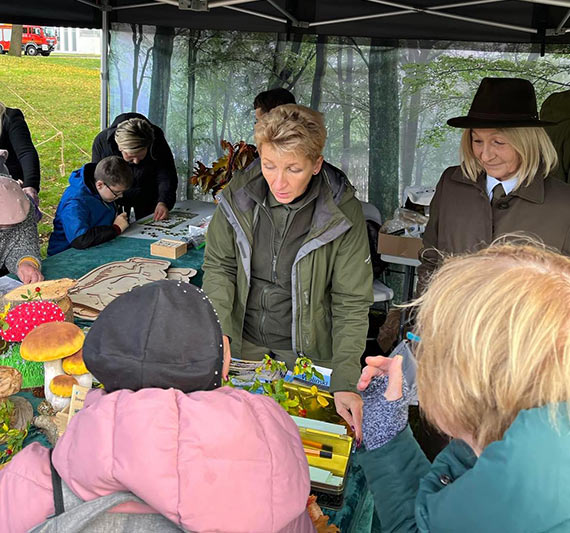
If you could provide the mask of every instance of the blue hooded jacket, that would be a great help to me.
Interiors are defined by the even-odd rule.
[[[116,216],[116,206],[112,203],[106,203],[97,192],[93,192],[86,183],[86,179],[94,182],[94,172],[96,164],[88,163],[80,169],[73,172],[69,179],[69,185],[64,192],[57,209],[54,221],[54,230],[50,237],[47,253],[50,256],[68,249],[73,241],[94,227],[105,226],[111,229]]]

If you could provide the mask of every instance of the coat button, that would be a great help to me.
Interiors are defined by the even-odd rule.
[[[449,485],[452,481],[451,477],[446,474],[443,474],[439,476],[439,480],[441,484],[445,486]]]

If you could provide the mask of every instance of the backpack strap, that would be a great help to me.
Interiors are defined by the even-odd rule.
[[[62,487],[62,481],[60,476],[53,464],[52,458],[53,448],[49,452],[50,466],[52,483],[53,493],[54,506],[55,510],[54,516],[62,515],[65,511]]]

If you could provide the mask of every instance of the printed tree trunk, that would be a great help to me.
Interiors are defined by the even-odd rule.
[[[338,47],[337,58],[337,73],[341,99],[343,122],[343,140],[341,160],[341,169],[345,174],[349,174],[351,141],[350,137],[352,106],[353,68],[353,51],[352,47]],[[343,68],[343,53],[346,49],[346,66]],[[343,69],[345,73],[343,76]]]
[[[200,36],[200,30],[189,30],[190,32],[188,47],[188,58],[187,63],[188,73],[187,106],[186,110],[187,122],[187,144],[188,164],[189,170],[191,173],[194,165],[194,108],[196,92],[196,74],[198,50],[198,43]],[[189,179],[187,189],[187,198],[190,199],[193,197],[193,190]]]
[[[131,111],[136,113],[137,109],[138,99],[142,85],[144,75],[153,47],[149,47],[146,52],[144,60],[139,77],[139,58],[141,46],[144,37],[142,25],[131,24],[133,47],[133,61],[132,84],[132,90]]]
[[[154,39],[152,59],[152,71],[149,106],[149,120],[163,129],[165,129],[170,89],[171,69],[171,62],[174,40],[174,28],[168,27],[157,27]]]
[[[398,49],[382,46],[373,38],[369,60],[369,90],[370,112],[369,135],[370,140],[369,151],[369,201],[378,207],[384,220],[390,218],[398,204],[399,184],[398,175],[399,149],[398,58]]]
[[[311,97],[311,108],[318,111],[319,109],[322,97],[322,86],[325,75],[327,62],[326,62],[327,35],[319,35],[317,39],[316,48],[315,70],[313,79]]]
[[[302,50],[303,35],[297,34],[293,34],[293,41],[288,41],[286,35],[279,33],[277,41],[273,61],[272,73],[269,80],[268,90],[280,87],[284,87],[289,90],[293,88],[315,55],[317,50],[313,50],[303,57]],[[290,50],[287,49],[290,42]]]
[[[22,53],[22,39],[23,29],[22,25],[12,25],[12,29],[10,43],[10,49],[7,55],[21,57]]]

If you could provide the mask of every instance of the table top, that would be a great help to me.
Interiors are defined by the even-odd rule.
[[[381,259],[385,262],[413,267],[417,267],[422,263],[417,259],[413,258],[409,258],[397,256],[386,254],[381,254]]]

